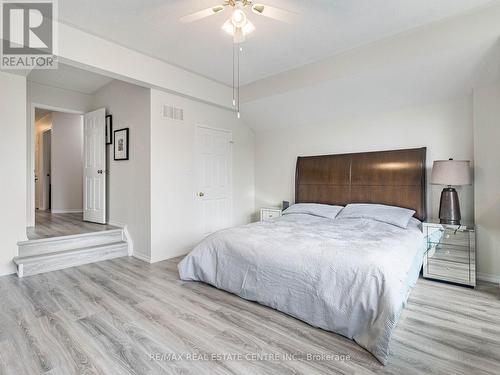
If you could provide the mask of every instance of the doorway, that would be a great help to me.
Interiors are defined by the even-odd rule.
[[[36,135],[36,151],[35,188],[35,192],[36,210],[51,211],[51,146],[52,132],[51,128],[49,128]]]
[[[50,210],[51,206],[51,195],[50,191],[51,187],[50,177],[51,173],[51,144],[52,122],[52,112],[42,109],[35,109],[35,172],[34,176],[35,184],[35,206],[37,210],[44,211]]]
[[[90,221],[105,225],[105,197],[105,182],[99,186],[94,180],[91,185],[93,189],[89,194],[87,185],[88,175],[88,160],[93,161],[101,170],[105,170],[105,145],[104,141],[105,121],[105,109],[86,114],[56,108],[40,107],[35,105],[33,109],[34,115],[33,131],[34,135],[34,175],[33,188],[34,192],[33,219],[33,225],[29,225],[27,233],[29,239],[36,239],[84,233],[99,230],[95,224],[91,225],[83,221]],[[84,212],[97,212],[91,202],[98,202],[101,216],[85,217]],[[94,199],[93,194],[99,194],[98,199]],[[92,133],[89,129],[89,121],[92,125]],[[97,175],[104,181],[105,176]],[[109,229],[106,225],[103,229]]]

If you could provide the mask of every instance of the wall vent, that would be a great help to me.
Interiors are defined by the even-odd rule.
[[[178,108],[174,106],[168,105],[164,105],[163,108],[163,116],[164,118],[182,121],[184,120],[184,111],[182,108]]]

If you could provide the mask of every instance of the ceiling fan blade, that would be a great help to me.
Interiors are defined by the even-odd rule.
[[[252,9],[253,13],[284,22],[291,23],[294,19],[296,15],[295,13],[272,7],[262,4],[253,4]]]
[[[218,13],[224,10],[225,9],[225,5],[219,5],[209,8],[208,8],[180,18],[180,21],[184,23],[190,23],[207,17]]]

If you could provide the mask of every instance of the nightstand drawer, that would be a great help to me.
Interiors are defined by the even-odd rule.
[[[429,236],[430,242],[435,243],[454,246],[469,247],[470,243],[470,234],[468,231],[464,231],[456,230],[452,228],[447,228],[443,229],[440,229],[436,232]]]
[[[463,247],[453,246],[441,244],[428,243],[429,249],[426,255],[428,259],[433,260],[437,260],[450,262],[457,263],[470,264],[470,258],[471,254],[469,248]]]
[[[427,261],[427,277],[436,277],[436,278],[449,281],[469,283],[470,279],[470,273],[469,264],[448,262],[444,261],[429,259]]]
[[[275,218],[282,216],[282,213],[280,209],[269,209],[263,208],[265,209],[261,209],[261,221],[266,221],[271,220]]]

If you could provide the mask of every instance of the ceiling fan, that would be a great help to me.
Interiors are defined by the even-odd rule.
[[[237,113],[237,117],[240,118],[240,55],[243,50],[239,43],[244,42],[246,36],[255,30],[255,26],[249,20],[245,12],[245,8],[250,8],[252,12],[258,15],[285,22],[290,23],[294,20],[295,13],[258,3],[255,3],[251,0],[224,0],[223,4],[208,8],[180,18],[180,22],[189,23],[223,12],[227,8],[232,8],[232,13],[229,19],[222,25],[222,29],[233,37],[233,105]]]
[[[245,40],[245,36],[249,34],[255,30],[255,26],[248,19],[244,9],[250,8],[253,13],[258,15],[285,22],[291,22],[293,17],[293,13],[288,11],[258,3],[254,4],[252,0],[225,0],[223,4],[208,8],[183,17],[179,20],[184,23],[190,23],[216,14],[222,12],[227,8],[233,8],[231,17],[223,24],[222,29],[234,37],[234,43],[241,43]]]

